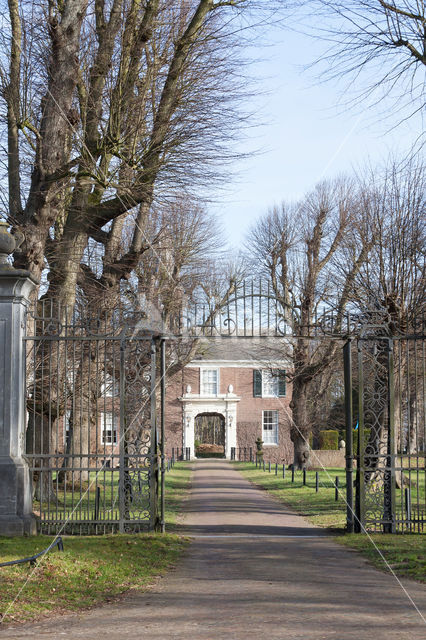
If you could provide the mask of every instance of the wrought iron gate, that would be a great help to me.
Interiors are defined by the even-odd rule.
[[[426,531],[426,484],[425,469],[426,447],[425,404],[425,339],[422,323],[418,323],[412,334],[392,335],[381,322],[370,322],[357,338],[347,343],[344,350],[345,370],[347,470],[348,530],[392,533],[413,531],[421,533]],[[358,421],[354,432],[353,405],[354,389],[358,398]],[[355,486],[355,504],[353,504],[353,489],[354,461],[356,465]]]
[[[158,376],[157,356],[163,342],[160,334],[138,329],[138,319],[113,311],[102,317],[91,315],[86,309],[83,318],[75,311],[69,316],[66,310],[55,310],[47,302],[38,303],[38,310],[30,319],[31,333],[26,339],[27,365],[27,416],[26,455],[32,472],[35,512],[40,533],[56,533],[81,534],[115,532],[134,532],[156,529],[160,524],[159,499],[162,485],[159,481],[162,442],[157,429],[157,406],[163,411],[163,392],[158,399],[157,382],[164,383],[164,375]]]

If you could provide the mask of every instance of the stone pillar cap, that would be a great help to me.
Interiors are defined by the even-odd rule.
[[[8,230],[9,226],[7,222],[3,221],[0,221],[0,278],[20,278],[18,277],[28,278],[35,284],[39,284],[37,279],[27,270],[23,269],[16,269],[8,260],[9,256],[13,254],[17,247],[22,243],[22,239],[11,234]]]

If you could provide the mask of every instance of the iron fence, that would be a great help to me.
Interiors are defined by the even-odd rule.
[[[254,451],[253,447],[232,447],[231,450],[231,460],[246,462],[253,462],[254,458],[253,451]]]
[[[164,430],[163,411],[164,397],[157,392],[157,379],[163,390],[164,375],[157,376],[158,352],[163,353],[161,336],[138,329],[138,320],[113,310],[101,316],[85,308],[84,317],[74,310],[70,314],[66,309],[54,308],[50,302],[38,303],[28,319],[30,330],[26,339],[27,412],[26,453],[33,479],[33,506],[41,533],[84,534],[114,532],[134,532],[157,528],[162,519],[159,514],[160,466],[164,478],[164,458],[161,438],[158,433],[157,408],[159,404],[161,425]]]
[[[426,497],[425,354],[425,338],[422,324],[417,324],[411,334],[399,335],[377,322],[368,326],[361,336],[345,345],[346,420],[348,529],[357,531],[364,530],[376,532],[425,532]],[[358,397],[357,447],[353,451],[353,417],[352,402],[354,395]],[[356,465],[355,484],[355,504],[353,493],[354,461]]]
[[[286,304],[276,296],[271,282],[266,278],[232,283],[227,293],[219,298],[213,296],[208,300],[191,300],[182,310],[179,317],[174,321],[176,334],[194,337],[213,338],[288,338],[297,337],[300,323],[300,309],[293,298]],[[343,335],[353,334],[364,321],[362,314],[345,313],[343,319],[338,309],[326,304],[322,308],[316,307],[313,321],[303,329],[305,339],[330,338],[341,339]]]

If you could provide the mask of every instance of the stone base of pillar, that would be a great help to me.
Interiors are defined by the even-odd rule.
[[[36,535],[36,520],[32,512],[31,487],[31,481],[28,467],[23,459],[16,459],[9,457],[0,457],[0,536],[15,536]]]
[[[32,536],[37,534],[36,518],[32,515],[27,517],[0,517],[0,536],[13,537]]]

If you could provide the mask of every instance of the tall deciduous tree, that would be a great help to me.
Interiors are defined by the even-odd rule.
[[[412,332],[416,319],[424,310],[426,301],[424,284],[425,278],[425,245],[426,175],[425,168],[419,159],[414,158],[409,163],[393,160],[381,167],[370,169],[360,176],[363,192],[369,194],[370,205],[364,203],[377,230],[376,240],[371,252],[369,260],[364,264],[356,280],[357,305],[364,309],[368,306],[368,301],[372,299],[379,302],[388,312],[398,332]]]
[[[425,250],[426,176],[424,166],[417,158],[407,163],[393,161],[381,168],[372,169],[362,177],[364,191],[370,193],[374,206],[370,206],[370,214],[378,233],[368,261],[364,264],[356,280],[356,302],[362,310],[367,310],[372,303],[382,310],[390,334],[402,337],[418,333],[424,317],[426,303],[425,288],[426,265]],[[394,417],[395,425],[395,453],[405,449],[413,454],[420,445],[423,434],[419,425],[424,424],[424,406],[417,380],[422,378],[421,361],[417,356],[416,342],[402,339],[394,341],[395,381]],[[382,420],[377,422],[378,428],[371,431],[370,444],[371,450],[379,450],[384,424]],[[402,486],[402,479],[397,479]]]
[[[221,168],[232,155],[229,145],[242,119],[234,101],[241,93],[240,63],[233,19],[250,10],[250,0],[200,0],[196,1],[148,0],[47,0],[37,3],[8,0],[9,21],[3,16],[1,93],[8,136],[7,149],[8,198],[4,203],[11,225],[25,238],[15,263],[30,270],[37,277],[48,271],[48,296],[72,305],[79,282],[92,274],[80,265],[90,242],[99,243],[102,253],[102,286],[115,288],[118,281],[129,277],[146,248],[145,228],[155,197],[173,189],[209,183],[219,175],[212,162],[221,157]],[[125,254],[120,244],[125,217],[131,212],[134,227]]]
[[[338,345],[337,341],[321,340],[315,332],[318,310],[322,304],[334,309],[333,330],[339,332],[343,323],[345,308],[353,297],[354,280],[367,258],[372,245],[372,235],[359,208],[358,194],[350,181],[338,180],[332,183],[322,183],[301,202],[295,205],[282,204],[265,215],[252,230],[249,242],[249,248],[254,262],[264,270],[270,279],[276,296],[285,312],[293,337],[292,401],[290,405],[293,410],[291,436],[294,446],[294,464],[296,468],[304,468],[309,460],[309,435],[313,427],[309,410],[310,397],[314,388],[313,382],[326,373],[336,355]],[[346,253],[351,254],[341,275],[337,269],[337,265]]]

